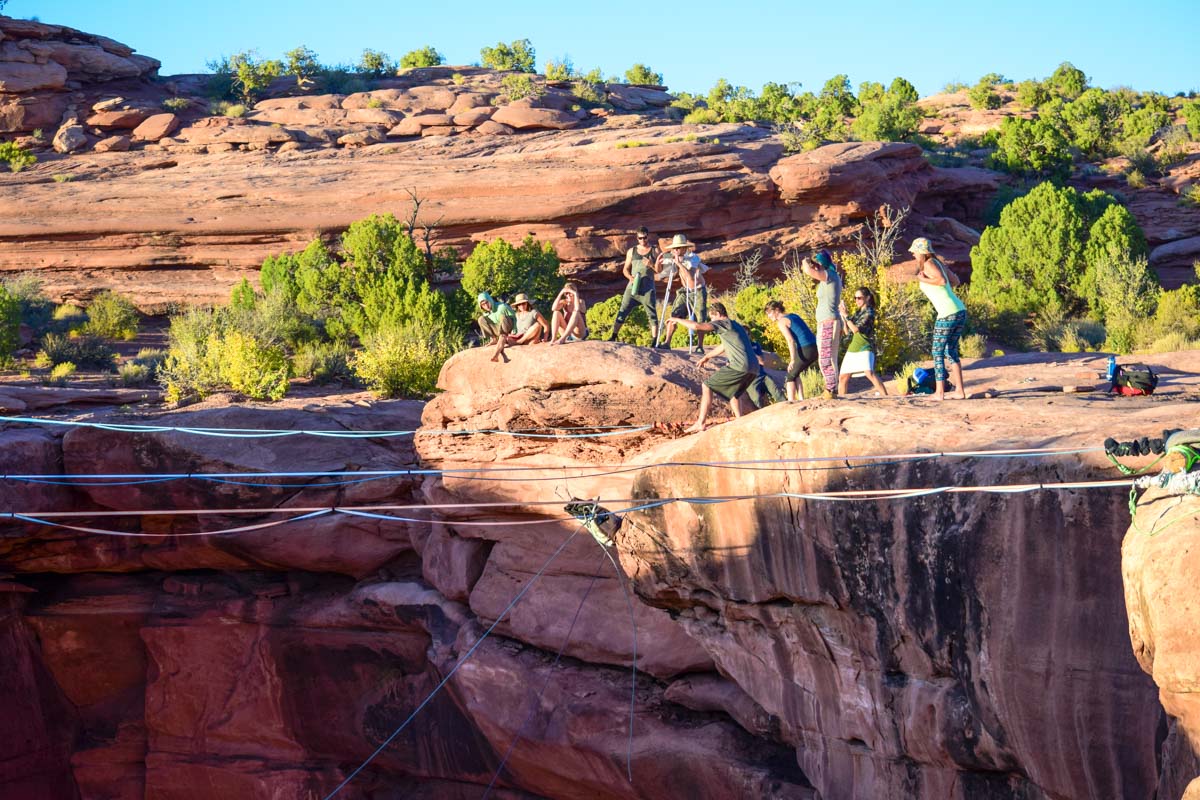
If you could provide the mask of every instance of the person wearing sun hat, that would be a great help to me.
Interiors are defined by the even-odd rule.
[[[657,339],[658,323],[654,285],[659,263],[657,246],[651,241],[648,229],[642,225],[636,232],[637,243],[627,251],[622,273],[628,282],[608,340],[615,341],[623,323],[636,305],[641,305],[645,310],[651,326],[651,336]]]
[[[817,282],[816,297],[816,311],[818,364],[823,376],[825,386],[824,399],[832,399],[838,395],[838,350],[842,329],[840,310],[842,290],[842,280],[830,253],[826,250],[820,250],[801,262],[801,271]]]
[[[710,268],[694,253],[694,245],[684,234],[676,234],[659,258],[660,266],[670,274],[673,269],[679,276],[681,288],[669,310],[663,313],[668,319],[664,326],[664,335],[660,349],[668,349],[677,324],[669,318],[680,318],[686,308],[688,319],[695,322],[705,322],[709,321],[708,308],[708,291],[704,275]],[[691,352],[702,354],[705,330],[698,330],[699,340]]]
[[[512,305],[515,311],[515,324],[514,331],[507,336],[509,345],[521,345],[538,343],[549,334],[549,325],[545,319],[533,305],[525,293],[519,293],[513,298]]]
[[[961,283],[954,271],[949,270],[935,252],[929,239],[921,237],[913,241],[908,251],[916,257],[918,268],[916,279],[920,284],[920,289],[932,303],[937,313],[932,343],[932,351],[936,383],[935,400],[945,400],[946,379],[952,375],[957,389],[951,399],[966,399],[959,353],[959,341],[965,328],[967,314],[965,306],[953,289]],[[948,370],[946,365],[947,359],[951,363]]]

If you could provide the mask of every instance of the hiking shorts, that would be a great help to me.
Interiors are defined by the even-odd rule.
[[[653,280],[648,276],[643,276],[638,280],[630,281],[625,290],[619,310],[616,316],[616,321],[623,323],[636,305],[641,305],[645,310],[651,325],[657,325],[658,320],[657,316],[656,301]]]
[[[678,318],[689,318],[694,321],[707,322],[709,318],[707,308],[708,292],[706,285],[694,290],[688,290],[681,287],[673,300],[669,315]],[[685,316],[689,301],[692,307],[692,313],[689,317]]]
[[[502,335],[506,335],[512,332],[514,327],[514,318],[507,316],[502,316],[499,323],[494,322],[487,316],[485,315],[478,318],[478,325],[483,336],[490,339],[495,339]]]
[[[757,371],[751,372],[745,372],[733,369],[728,366],[723,366],[710,376],[704,383],[713,392],[728,400],[733,400],[746,391],[758,377]]]

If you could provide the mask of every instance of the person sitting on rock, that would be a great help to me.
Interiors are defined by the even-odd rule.
[[[714,392],[728,400],[734,417],[741,417],[740,398],[758,377],[758,367],[753,352],[753,344],[747,330],[739,323],[730,319],[723,303],[716,302],[711,305],[711,320],[701,321],[671,317],[668,322],[684,326],[697,333],[715,332],[721,340],[721,344],[699,360],[698,365],[702,366],[710,359],[724,355],[727,361],[726,365],[720,368],[703,383],[698,420],[684,433],[696,433],[704,430],[712,398]]]
[[[815,337],[805,322],[798,314],[785,312],[785,307],[780,301],[772,300],[765,305],[764,312],[767,318],[778,327],[788,347],[789,357],[784,385],[788,403],[798,398],[804,399],[800,375],[816,361],[818,356]]]
[[[669,349],[676,326],[673,320],[686,310],[689,320],[696,322],[705,322],[709,320],[708,307],[708,291],[704,275],[709,269],[694,251],[694,245],[683,234],[677,234],[659,259],[657,266],[671,274],[678,274],[681,286],[670,308],[668,321],[664,324],[664,337],[658,348]],[[692,353],[703,354],[704,335],[701,331],[698,340],[692,348]]]
[[[580,297],[578,287],[574,282],[567,282],[559,293],[552,305],[551,340],[552,345],[584,340],[588,335],[586,316],[586,302]]]
[[[644,308],[650,323],[652,337],[657,339],[658,321],[655,294],[654,281],[657,276],[659,265],[657,247],[650,241],[648,229],[643,226],[636,231],[637,244],[627,251],[622,275],[628,280],[608,341],[615,341],[621,327],[636,305],[640,305]]]
[[[840,309],[847,328],[853,335],[841,364],[838,390],[840,395],[845,395],[851,375],[866,376],[882,397],[887,395],[886,388],[874,371],[875,359],[875,297],[871,289],[864,286],[855,291],[854,300],[856,311],[852,314],[847,314],[845,308]]]
[[[485,346],[495,344],[495,352],[490,360],[495,362],[501,359],[508,360],[504,352],[508,334],[513,331],[516,321],[515,311],[505,303],[496,301],[489,292],[480,292],[477,297],[477,306],[484,313],[476,320],[482,335],[486,341]]]
[[[545,318],[533,306],[525,293],[518,293],[514,298],[512,304],[515,310],[515,325],[514,332],[508,335],[508,345],[516,345],[535,344],[541,342],[544,338],[549,336],[549,325]]]

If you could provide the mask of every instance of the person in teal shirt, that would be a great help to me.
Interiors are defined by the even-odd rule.
[[[965,328],[967,314],[964,304],[954,291],[954,287],[960,285],[960,280],[954,272],[948,269],[934,251],[929,239],[923,237],[913,240],[909,251],[916,256],[918,267],[917,279],[920,283],[920,289],[932,303],[937,313],[932,344],[932,351],[936,383],[935,400],[945,400],[945,385],[948,377],[953,376],[957,390],[951,399],[967,399],[963,384],[959,350],[959,341]],[[949,371],[946,366],[947,359],[950,363]]]

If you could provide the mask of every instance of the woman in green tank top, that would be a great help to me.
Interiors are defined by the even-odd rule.
[[[641,305],[645,310],[651,326],[651,336],[656,339],[658,326],[654,286],[654,280],[657,274],[655,267],[658,251],[650,239],[648,230],[643,226],[637,230],[637,244],[627,251],[622,273],[628,282],[623,295],[621,305],[616,317],[608,341],[614,341],[626,319],[636,305]]]
[[[920,283],[920,289],[932,303],[938,315],[935,324],[932,346],[936,383],[935,400],[945,400],[945,386],[947,378],[952,376],[957,388],[951,399],[966,399],[959,353],[959,341],[965,328],[966,316],[965,306],[953,290],[961,281],[954,272],[948,269],[934,251],[928,238],[921,237],[914,240],[909,251],[915,255],[918,263],[918,273],[916,278]],[[950,363],[949,371],[946,366],[948,359]]]

